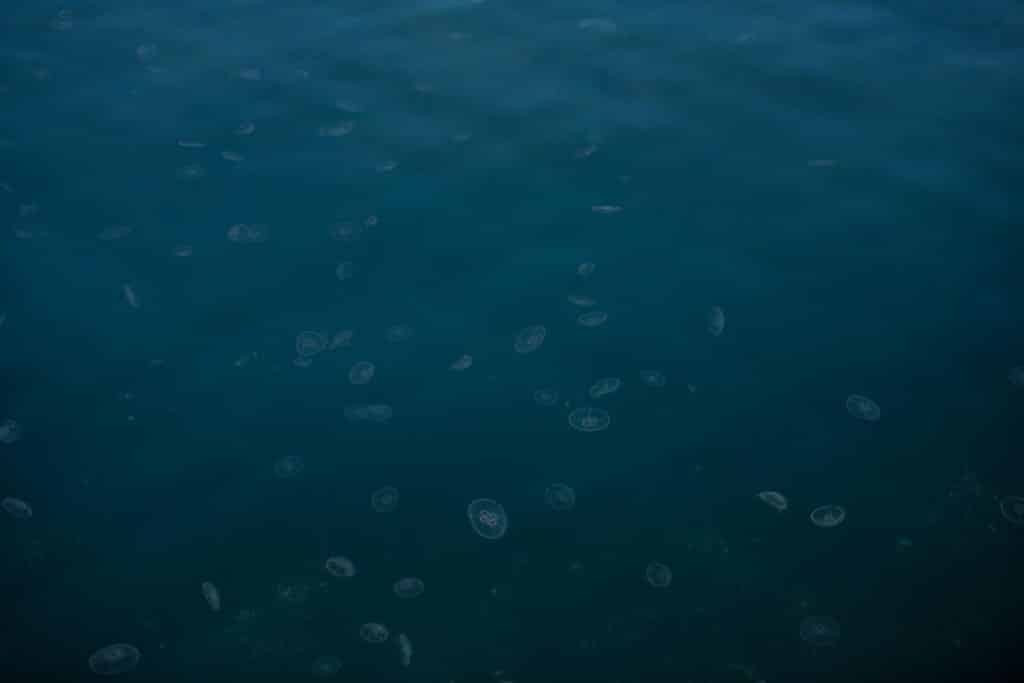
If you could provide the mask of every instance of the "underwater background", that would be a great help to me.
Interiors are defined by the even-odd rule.
[[[578,2],[435,0],[177,1],[6,2],[0,21],[0,594],[4,680],[253,681],[566,682],[1007,681],[1019,675],[1024,526],[1024,291],[1021,287],[1024,76],[1024,8],[1016,1]]]

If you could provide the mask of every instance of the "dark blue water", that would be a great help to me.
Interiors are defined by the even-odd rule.
[[[334,680],[446,682],[1006,681],[1016,677],[1020,620],[1024,477],[1018,448],[1024,411],[1024,295],[1021,285],[1024,76],[1024,12],[1018,2],[465,2],[224,1],[44,3],[5,5],[0,22],[0,422],[0,497],[10,498],[0,524],[1,671],[15,680],[90,680],[89,655],[112,643],[132,643],[142,656],[122,681],[310,680],[318,657],[341,660]],[[502,503],[509,530],[496,541],[475,534],[466,507],[480,497]],[[570,427],[571,412],[588,405],[606,411],[611,424],[589,434]],[[552,510],[544,494],[556,482],[576,491],[573,510]],[[547,329],[540,348],[519,354],[515,335],[532,324]],[[811,523],[812,509],[839,504],[847,518],[829,529]],[[845,406],[852,393],[877,404],[879,419],[857,419]],[[387,485],[399,490],[397,510],[375,512],[370,494]],[[423,596],[399,600],[391,587],[402,576],[424,580]],[[324,569],[328,556],[350,557],[357,575],[341,580]],[[672,583],[658,589],[644,575],[654,561],[671,568]],[[372,621],[389,627],[387,643],[365,643],[359,629]],[[606,376],[622,379],[619,391],[593,399],[588,388]],[[758,491],[781,491],[789,506],[778,512],[757,498]],[[356,361],[375,363],[371,382],[348,381]],[[220,589],[220,611],[203,601],[202,581]],[[534,391],[557,388],[557,404],[537,406]],[[594,309],[608,317],[591,328],[576,319]],[[308,330],[314,346],[297,355],[296,337]],[[657,370],[666,384],[651,387],[641,373]],[[405,667],[397,634],[414,647]],[[807,636],[814,622],[839,631]]]

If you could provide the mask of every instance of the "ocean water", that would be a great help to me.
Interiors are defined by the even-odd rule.
[[[582,682],[1007,681],[1020,674],[1024,493],[1024,291],[1021,286],[1024,76],[1024,9],[1015,1],[633,2],[233,0],[42,2],[6,4],[0,19],[0,491],[1,668],[5,680],[236,681]],[[329,557],[347,557],[355,574],[328,572]]]

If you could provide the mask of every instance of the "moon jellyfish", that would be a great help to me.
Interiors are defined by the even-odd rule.
[[[578,276],[583,277],[587,277],[591,275],[596,269],[596,264],[592,262],[586,262],[579,264],[576,270]]]
[[[33,515],[33,511],[30,505],[26,502],[20,499],[11,497],[7,497],[0,501],[0,506],[10,515],[16,519],[22,520],[31,518]]]
[[[810,518],[813,524],[822,528],[831,528],[840,525],[846,519],[846,511],[842,506],[832,504],[816,507],[810,514]]]
[[[239,223],[229,227],[227,234],[229,240],[236,243],[250,244],[266,242],[269,238],[269,230],[267,226],[258,224],[245,224]]]
[[[392,407],[386,404],[368,404],[366,407],[366,420],[372,422],[380,424],[388,422],[393,416],[393,411]]]
[[[661,370],[643,370],[639,372],[641,380],[646,386],[654,388],[661,388],[667,385],[667,377]]]
[[[294,479],[300,477],[304,471],[305,467],[304,462],[301,456],[292,455],[280,458],[275,463],[273,469],[276,477],[282,479]]]
[[[518,332],[515,338],[514,345],[514,350],[518,353],[523,354],[530,353],[539,349],[545,339],[547,331],[543,325],[531,325]]]
[[[178,169],[176,174],[179,179],[186,180],[198,180],[204,178],[207,173],[206,169],[200,164],[189,164]]]
[[[342,663],[340,659],[334,656],[323,656],[315,659],[311,666],[311,672],[314,677],[319,678],[327,678],[335,675],[342,669]]]
[[[233,134],[240,136],[248,136],[254,133],[256,128],[254,123],[250,122],[244,122],[234,129]]]
[[[218,589],[212,582],[204,581],[201,585],[202,594],[212,611],[219,612],[221,608],[221,597]]]
[[[328,341],[325,333],[318,331],[303,331],[296,336],[295,348],[299,357],[308,358],[322,353],[327,347]]]
[[[464,354],[455,360],[449,367],[450,370],[460,372],[469,369],[473,363],[473,357],[467,354]]]
[[[401,599],[411,599],[419,596],[425,591],[425,584],[421,579],[414,577],[404,577],[395,582],[393,586],[393,591],[396,596]]]
[[[603,311],[598,311],[590,311],[580,314],[577,318],[577,324],[583,327],[592,328],[602,326],[608,319],[608,314]]]
[[[784,495],[776,491],[762,491],[757,494],[757,498],[766,504],[778,511],[785,511],[788,507],[788,500]]]
[[[339,264],[336,268],[335,273],[337,278],[341,281],[345,281],[353,278],[356,272],[356,267],[354,263],[350,261],[346,261]]]
[[[225,150],[220,152],[220,156],[225,160],[230,162],[237,163],[244,161],[244,156],[239,153],[233,151]]]
[[[348,378],[351,384],[356,385],[363,385],[371,382],[375,374],[375,366],[372,362],[366,361],[359,361],[352,366],[348,374]]]
[[[622,207],[617,205],[593,205],[591,209],[593,213],[609,215],[618,213],[622,211]]]
[[[334,350],[340,348],[345,348],[350,347],[354,336],[354,331],[350,330],[341,330],[333,336],[328,347],[329,350]]]
[[[88,660],[88,665],[93,672],[100,675],[113,675],[125,673],[131,671],[137,667],[141,657],[140,651],[134,645],[123,643],[109,645],[98,650],[91,655]]]
[[[391,486],[385,486],[373,492],[371,496],[371,506],[377,512],[381,513],[392,512],[397,508],[400,497],[399,491],[395,488]]]
[[[608,412],[600,408],[584,406],[575,409],[568,415],[568,422],[573,429],[583,432],[597,432],[607,429],[610,424],[610,416]]]
[[[589,308],[595,306],[597,302],[594,298],[588,296],[571,294],[567,298],[568,302],[576,306],[584,308]]]
[[[398,324],[388,328],[385,333],[385,339],[391,343],[399,343],[407,341],[415,336],[415,331],[411,326],[403,324]]]
[[[133,285],[129,284],[124,284],[122,288],[123,294],[126,302],[132,309],[139,309],[141,305]]]
[[[671,583],[673,578],[671,569],[667,565],[657,562],[651,562],[645,569],[645,576],[646,580],[652,587],[659,588],[667,588]]]
[[[356,569],[353,562],[349,558],[342,556],[332,556],[327,559],[325,563],[325,568],[333,577],[346,579],[354,577],[356,573]]]
[[[1000,511],[1003,517],[1010,523],[1016,526],[1024,526],[1024,497],[1014,496],[1006,496],[999,500]]]
[[[151,61],[157,57],[159,53],[158,45],[151,43],[137,45],[135,52],[137,59],[141,62],[147,62]]]
[[[588,390],[589,396],[594,399],[617,392],[621,388],[622,382],[620,378],[616,377],[609,377],[597,380]]]
[[[467,508],[467,514],[473,530],[480,536],[489,540],[497,540],[504,536],[508,527],[508,517],[502,505],[496,501],[482,498],[472,501]]]
[[[800,623],[799,633],[802,640],[816,647],[834,646],[840,638],[840,628],[838,623],[834,618],[826,616],[807,616]]]
[[[390,635],[387,627],[380,623],[370,622],[362,625],[359,632],[362,639],[369,643],[378,644],[387,641]]]
[[[397,638],[399,647],[399,652],[400,662],[403,667],[407,667],[411,664],[411,660],[413,653],[413,648],[410,640],[406,634],[400,633]]]
[[[718,306],[713,306],[710,310],[707,316],[707,326],[708,332],[714,336],[720,336],[724,330],[725,326],[725,315],[723,309]]]
[[[553,387],[544,387],[534,391],[533,396],[533,400],[538,406],[545,407],[551,407],[558,404],[560,397],[558,389]]]
[[[12,444],[20,440],[22,433],[22,429],[19,423],[12,419],[6,419],[0,423],[0,443],[7,444]]]
[[[343,221],[334,224],[330,227],[329,231],[332,237],[336,240],[344,242],[351,242],[359,240],[363,232],[363,226],[353,222]]]
[[[849,414],[854,417],[861,420],[872,422],[880,420],[880,408],[873,400],[865,396],[856,394],[851,394],[846,400],[846,407]]]
[[[1009,371],[1008,378],[1011,384],[1019,388],[1024,388],[1024,366],[1016,366]]]
[[[615,22],[605,18],[587,18],[579,21],[577,25],[580,30],[604,34],[613,33],[618,30]]]
[[[318,128],[318,135],[322,137],[341,137],[350,133],[354,126],[353,122],[349,121],[340,121],[333,124],[322,126]]]
[[[544,494],[545,503],[552,509],[558,511],[570,511],[576,506],[576,495],[574,489],[565,484],[560,483],[556,483],[547,487]]]

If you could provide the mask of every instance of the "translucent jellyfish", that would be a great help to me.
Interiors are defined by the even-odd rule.
[[[579,21],[577,25],[580,30],[605,34],[617,32],[617,25],[611,20],[604,18],[586,18]]]
[[[832,504],[816,507],[810,514],[810,518],[813,524],[822,528],[831,528],[840,525],[846,519],[846,511],[842,506]]]
[[[1017,366],[1011,369],[1008,374],[1008,379],[1013,386],[1020,388],[1024,388],[1024,365],[1020,366]]]
[[[369,406],[366,404],[357,404],[353,405],[347,406],[344,409],[344,417],[351,422],[359,422],[369,420]]]
[[[70,30],[73,26],[73,15],[71,10],[67,9],[63,9],[58,11],[55,17],[50,22],[51,29],[57,31],[65,31]]]
[[[834,618],[826,616],[807,616],[800,622],[799,633],[802,640],[816,647],[834,646],[840,638],[840,628],[838,623]]]
[[[350,261],[346,261],[339,264],[336,268],[335,273],[337,278],[341,281],[345,281],[354,277],[356,273],[356,267],[354,263]]]
[[[319,354],[325,350],[328,344],[328,340],[326,334],[320,331],[303,331],[297,335],[295,343],[295,348],[298,355],[305,358],[312,357]]]
[[[609,377],[599,379],[589,388],[588,393],[591,398],[596,399],[616,392],[622,387],[622,382],[620,378],[616,377]]]
[[[341,330],[334,335],[331,340],[328,348],[331,350],[348,347],[351,345],[354,335],[354,330]]]
[[[193,140],[178,140],[177,143],[178,147],[184,149],[191,149],[195,150],[200,149],[204,149],[206,146],[206,144],[202,142]]]
[[[482,537],[489,540],[497,540],[503,537],[507,531],[508,525],[508,518],[504,508],[500,503],[491,499],[476,499],[470,503],[467,509],[467,514],[473,530]]]
[[[721,335],[725,327],[725,315],[723,309],[718,306],[712,306],[707,316],[707,326],[708,332],[714,336]]]
[[[291,455],[280,458],[275,462],[273,470],[276,477],[282,479],[294,479],[299,477],[303,474],[305,467],[303,459],[297,455]]]
[[[356,385],[363,385],[371,382],[375,374],[375,366],[372,362],[366,361],[359,361],[352,366],[348,374],[348,378],[351,384]]]
[[[398,324],[390,327],[386,330],[385,335],[386,340],[391,343],[399,343],[407,341],[415,336],[415,331],[411,326],[403,324]]]
[[[554,483],[547,487],[544,494],[545,503],[552,509],[558,511],[570,511],[576,506],[576,495],[574,489],[567,485],[562,483]]]
[[[645,569],[645,576],[646,580],[652,587],[659,588],[667,588],[671,583],[673,578],[671,569],[667,565],[657,562],[651,562]]]
[[[661,388],[667,385],[667,377],[661,370],[643,370],[639,372],[641,380],[646,386],[654,388]]]
[[[182,258],[186,258],[192,256],[193,252],[193,247],[190,245],[179,245],[174,248],[172,253],[175,257]]]
[[[396,597],[403,599],[411,599],[419,596],[425,591],[425,584],[421,579],[414,577],[405,577],[396,581],[393,586],[393,591]]]
[[[531,325],[518,332],[515,338],[514,344],[514,348],[517,353],[524,354],[538,350],[545,340],[547,329],[542,325]]]
[[[784,495],[776,491],[762,491],[757,494],[757,498],[774,509],[782,512],[788,508],[788,500]]]
[[[312,366],[312,358],[299,356],[301,357],[294,358],[292,362],[295,367],[303,368],[307,368]]]
[[[0,443],[7,444],[12,444],[20,440],[22,433],[22,429],[19,423],[12,419],[5,419],[0,424]]]
[[[381,513],[392,512],[397,508],[400,498],[399,491],[395,488],[391,486],[385,486],[373,492],[371,496],[371,506],[377,512]]]
[[[150,42],[145,44],[141,44],[136,47],[135,53],[138,60],[144,63],[152,61],[158,56],[159,52],[158,46]]]
[[[260,224],[248,224],[241,223],[230,226],[227,232],[227,236],[230,241],[237,243],[249,244],[266,242],[269,238],[269,230],[267,226]]]
[[[33,511],[30,505],[23,500],[11,497],[5,497],[0,503],[3,509],[14,518],[22,520],[31,518],[33,515]]]
[[[263,75],[261,69],[257,67],[247,67],[239,70],[239,76],[242,80],[253,81],[257,81],[261,80]]]
[[[1010,523],[1016,526],[1024,526],[1024,497],[1014,496],[1006,496],[999,500],[1000,511],[1003,517]]]
[[[342,556],[332,556],[327,559],[325,563],[326,570],[334,577],[346,579],[355,576],[356,570],[354,563],[349,558]]]
[[[354,124],[352,121],[340,121],[323,126],[318,129],[318,135],[322,137],[341,137],[346,135],[352,131]]]
[[[338,657],[332,656],[321,656],[314,660],[311,666],[311,672],[314,677],[319,678],[326,678],[334,676],[342,669],[342,662]]]
[[[123,295],[126,302],[132,309],[139,309],[141,304],[133,285],[129,284],[124,284],[122,288]]]
[[[221,597],[218,589],[212,582],[204,581],[201,585],[201,591],[204,598],[212,611],[217,612],[221,611]]]
[[[204,178],[207,173],[205,168],[199,164],[189,164],[178,169],[176,174],[179,179],[186,180],[198,180]]]
[[[598,214],[609,215],[618,213],[622,211],[622,207],[617,205],[595,205],[591,207],[592,212]]]
[[[304,604],[309,598],[314,586],[308,580],[291,578],[282,581],[276,586],[275,591],[278,600],[282,603],[293,606]]]
[[[879,421],[880,417],[880,408],[873,400],[865,396],[856,394],[851,394],[846,400],[846,408],[850,415],[858,419],[871,422]]]
[[[592,262],[583,262],[577,266],[576,272],[578,276],[583,277],[587,277],[591,275],[596,269],[596,264]]]
[[[382,643],[388,640],[390,634],[387,627],[379,623],[372,622],[363,624],[360,628],[360,636],[365,642],[376,644]]]
[[[351,242],[359,240],[362,235],[364,227],[356,223],[347,221],[343,221],[333,224],[330,228],[330,234],[336,240],[344,242]]]
[[[400,662],[403,667],[407,667],[411,664],[411,660],[413,653],[413,648],[410,640],[406,634],[400,633],[397,638],[399,647],[399,654]]]
[[[456,359],[449,367],[450,370],[460,372],[469,369],[473,363],[473,357],[467,354],[464,354]]]
[[[365,420],[380,424],[388,422],[393,416],[393,409],[388,404],[369,404],[365,406]]]
[[[91,655],[88,660],[89,668],[95,673],[101,675],[114,675],[129,672],[136,668],[141,658],[141,653],[134,645],[123,643],[109,645],[98,650]]]
[[[608,316],[607,312],[594,310],[580,314],[577,318],[577,324],[584,327],[593,328],[603,325],[608,320]]]
[[[244,156],[241,154],[233,151],[225,150],[220,152],[220,156],[225,160],[234,163],[239,163],[244,161]]]
[[[610,424],[610,416],[608,412],[600,408],[585,406],[574,409],[568,416],[568,422],[573,429],[583,432],[597,432],[607,429]]]
[[[538,406],[545,407],[552,407],[557,405],[560,398],[560,394],[558,389],[554,387],[544,387],[533,391],[533,397],[534,401]]]
[[[254,133],[256,128],[254,123],[250,122],[243,122],[233,131],[235,135],[242,136],[248,136]]]
[[[103,229],[96,237],[102,241],[115,241],[127,236],[133,232],[133,228],[125,225],[112,225]]]
[[[567,298],[568,302],[578,307],[587,308],[595,306],[597,302],[594,298],[588,296],[575,294],[570,294]]]

